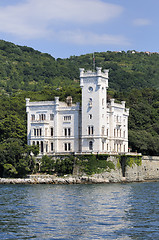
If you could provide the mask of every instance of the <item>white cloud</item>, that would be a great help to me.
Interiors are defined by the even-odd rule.
[[[42,37],[47,37],[52,35],[53,33],[56,34],[57,29],[62,31],[62,26],[66,25],[68,30],[70,26],[75,24],[81,27],[87,27],[90,25],[101,23],[105,23],[111,19],[118,17],[123,12],[123,8],[117,5],[106,3],[101,0],[27,0],[21,4],[6,6],[8,7],[0,7],[0,31],[3,32],[12,34],[15,36],[25,39],[30,39]],[[107,38],[106,36],[102,39]]]
[[[98,34],[90,32],[74,31],[62,31],[58,33],[57,36],[62,42],[67,42],[80,45],[104,45],[108,44],[119,45],[130,45],[129,41],[124,37],[121,35],[116,35],[102,34]]]
[[[133,22],[134,25],[137,26],[146,26],[151,24],[151,21],[149,19],[139,18],[140,19],[135,19]]]

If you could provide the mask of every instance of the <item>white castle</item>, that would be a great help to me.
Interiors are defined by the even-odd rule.
[[[95,72],[83,70],[85,69],[80,69],[80,86],[82,89],[82,105],[80,108],[80,103],[72,104],[72,97],[67,97],[66,102],[59,101],[59,97],[55,97],[55,101],[50,101],[30,102],[29,98],[26,99],[27,125],[27,137],[28,145],[39,145],[39,155],[47,154],[50,155],[72,153],[97,153],[101,154],[110,153],[128,153],[128,123],[129,109],[125,107],[125,101],[122,101],[121,104],[115,103],[114,99],[111,99],[109,103],[107,100],[108,76],[109,69],[102,72],[102,68],[97,67]]]

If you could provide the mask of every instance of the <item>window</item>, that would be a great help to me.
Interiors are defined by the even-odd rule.
[[[104,142],[102,142],[102,149],[104,152]]]
[[[53,151],[53,142],[51,142],[51,151]]]
[[[92,119],[92,114],[89,114],[89,119]]]
[[[93,150],[93,141],[89,141],[89,150]]]
[[[64,116],[63,120],[64,118],[64,121],[71,121],[71,116]]]
[[[50,131],[51,129],[51,136],[53,136],[53,127],[51,127]]]
[[[51,121],[54,120],[54,114],[50,114],[50,119]]]
[[[36,129],[34,129],[34,136],[36,136]]]
[[[91,86],[88,88],[88,92],[92,92],[93,90],[93,88]]]
[[[109,130],[107,128],[107,137],[109,134]]]
[[[35,115],[33,113],[31,116],[31,120],[34,121],[35,121]]]
[[[46,144],[46,152],[48,152],[48,144]]]
[[[89,104],[88,102],[90,108],[91,106],[92,108],[92,98],[89,98]]]
[[[44,145],[42,140],[41,142],[41,153],[43,153],[44,149]]]
[[[102,127],[102,135],[104,135],[105,131],[105,127],[103,125]]]
[[[42,134],[42,129],[40,127],[39,131],[40,137]]]
[[[104,106],[104,97],[102,100],[102,106]]]
[[[70,151],[71,149],[71,143],[65,143],[64,146],[64,150],[66,151]]]
[[[33,141],[33,146],[35,146],[35,141]]]
[[[94,133],[94,127],[92,126],[88,126],[88,135],[93,135]]]
[[[41,121],[42,119],[42,121],[46,120],[46,115],[44,114],[39,114],[39,120]]]
[[[64,128],[64,136],[70,136],[71,134],[71,128]]]
[[[41,128],[39,129],[34,129],[34,136],[41,136],[42,134],[42,129]]]

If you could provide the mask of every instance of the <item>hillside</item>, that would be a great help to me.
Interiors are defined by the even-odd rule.
[[[79,68],[83,67],[86,69],[92,69],[92,54],[88,54],[80,56],[75,56],[65,59],[56,59],[46,53],[42,53],[26,46],[20,46],[0,40],[0,92],[15,92],[20,90],[33,91],[39,91],[45,88],[52,88],[62,87],[70,85],[75,86],[79,86]],[[143,88],[148,87],[159,88],[159,54],[155,53],[149,55],[145,53],[132,53],[131,51],[125,52],[108,52],[95,53],[95,59],[96,65],[110,70],[109,77],[109,88],[121,91],[128,91],[133,88]]]

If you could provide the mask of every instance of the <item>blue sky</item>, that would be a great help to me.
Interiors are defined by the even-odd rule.
[[[158,25],[159,21],[159,0],[0,0],[0,39],[12,42],[16,44],[28,46],[40,51],[51,54],[54,58],[66,58],[75,55],[80,55],[88,53],[98,52],[128,50],[144,51],[159,52],[159,29]]]

